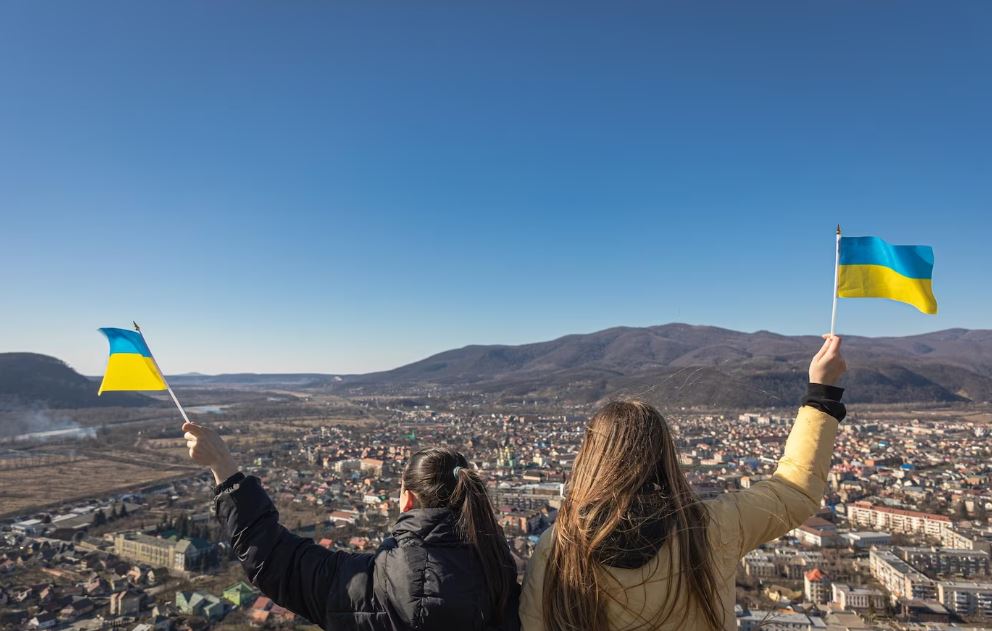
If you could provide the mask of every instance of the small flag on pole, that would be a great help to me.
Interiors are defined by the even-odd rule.
[[[107,391],[144,391],[167,390],[168,386],[155,361],[141,333],[118,328],[100,328],[99,330],[107,337],[110,344],[110,354],[106,370],[98,394]]]
[[[836,287],[836,297],[847,298],[878,297],[903,302],[914,306],[923,313],[937,314],[937,303],[932,291],[933,250],[930,246],[914,245],[892,245],[877,237],[840,237],[838,228],[839,248]]]

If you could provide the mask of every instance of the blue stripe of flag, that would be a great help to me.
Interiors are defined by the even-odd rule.
[[[877,265],[891,268],[905,277],[917,279],[931,279],[934,260],[933,251],[930,246],[902,245],[892,245],[878,237],[842,237],[840,245],[840,265]]]
[[[110,354],[123,353],[138,354],[147,357],[152,357],[151,353],[142,335],[138,332],[117,328],[100,328],[99,330],[107,337],[110,344]]]

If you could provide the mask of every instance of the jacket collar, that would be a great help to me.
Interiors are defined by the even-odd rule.
[[[628,512],[617,526],[593,552],[597,560],[606,565],[617,568],[632,569],[643,566],[655,557],[666,540],[669,526],[661,516],[664,512],[664,498],[656,494],[646,493],[637,495],[632,503]]]
[[[457,533],[456,518],[455,514],[448,508],[420,508],[401,513],[394,525],[392,535],[399,541],[410,538],[414,538],[433,543],[444,542],[459,542],[460,538]]]

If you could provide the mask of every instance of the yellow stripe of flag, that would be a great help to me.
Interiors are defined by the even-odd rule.
[[[937,314],[937,303],[932,291],[932,280],[928,278],[922,279],[909,278],[900,274],[891,268],[878,265],[842,265],[839,270],[838,287],[838,297],[847,298],[881,297],[899,301],[913,305],[923,313],[930,314]]]
[[[105,391],[142,391],[165,390],[166,384],[153,359],[138,354],[122,353],[116,353],[109,357],[106,371],[98,392],[100,394]]]

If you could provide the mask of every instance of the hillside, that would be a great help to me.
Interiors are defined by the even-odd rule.
[[[105,393],[101,398],[97,396],[98,383],[78,373],[61,361],[53,357],[31,353],[0,353],[0,406],[7,407],[26,405],[34,406],[41,405],[53,408],[72,408],[149,405],[157,403],[153,399],[136,393],[124,392]]]
[[[821,342],[816,336],[786,336],[764,331],[745,333],[716,327],[669,324],[644,328],[618,327],[588,334],[569,335],[551,341],[520,345],[477,345],[446,351],[390,371],[360,375],[276,374],[177,375],[169,378],[173,384],[211,389],[222,387],[257,389],[274,387],[325,391],[345,396],[384,393],[418,396],[427,391],[486,394],[490,399],[535,399],[589,403],[616,396],[639,396],[665,406],[707,406],[730,408],[794,404],[803,389],[808,361]],[[843,385],[849,388],[845,399],[854,403],[956,403],[992,401],[992,331],[952,329],[908,337],[845,337],[844,351],[851,367]],[[0,353],[0,404],[15,402],[65,408],[154,404],[153,399],[134,393],[109,393],[97,398],[95,382],[79,374],[55,358],[27,353]]]
[[[345,377],[330,388],[341,393],[392,390],[413,390],[428,387],[506,395],[518,398],[560,398],[590,402],[617,395],[637,395],[669,405],[739,407],[761,405],[791,405],[803,388],[807,363],[821,342],[816,336],[786,336],[764,331],[745,333],[715,327],[670,324],[645,328],[619,327],[584,335],[570,335],[550,341],[516,346],[473,346],[447,351],[390,371]],[[853,336],[845,337],[845,351],[851,370],[845,381],[851,403],[992,401],[992,331],[953,329],[915,336],[870,338]]]

